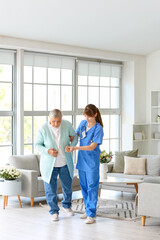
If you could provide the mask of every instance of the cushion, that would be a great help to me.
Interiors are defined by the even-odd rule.
[[[146,158],[137,158],[125,156],[124,159],[124,174],[139,175],[145,175],[146,173]]]
[[[39,169],[37,156],[33,154],[29,154],[31,155],[18,155],[20,156],[14,155],[9,158],[9,162],[11,166],[12,165],[19,169],[34,170],[38,171],[38,176],[40,176],[40,171]]]
[[[147,175],[158,176],[160,176],[160,155],[140,155],[140,157],[145,158],[146,158],[146,169]]]
[[[111,172],[118,173],[123,173],[124,171],[124,156],[137,157],[138,152],[138,148],[137,150],[124,151],[120,152],[115,152],[114,158],[114,162],[113,171]]]

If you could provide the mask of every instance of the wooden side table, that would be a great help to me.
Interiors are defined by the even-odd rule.
[[[8,203],[8,196],[12,196],[17,195],[18,197],[19,204],[22,209],[21,199],[20,201],[21,185],[21,180],[19,179],[14,180],[10,180],[0,179],[0,195],[4,196],[3,197],[3,208],[4,210]]]

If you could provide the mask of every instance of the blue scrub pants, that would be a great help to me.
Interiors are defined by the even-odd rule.
[[[59,173],[59,176],[62,188],[63,196],[62,206],[65,208],[69,208],[71,207],[72,193],[72,179],[70,176],[69,171],[67,165],[66,165],[62,167],[54,167],[51,178],[50,183],[44,182],[45,191],[46,197],[47,202],[50,207],[50,211],[49,212],[51,215],[56,213],[59,214],[59,209],[57,201],[57,178]]]
[[[96,216],[96,209],[98,197],[99,183],[99,168],[98,171],[88,172],[86,172],[81,170],[77,171],[79,172],[79,176],[80,184],[82,192],[84,202],[87,216],[92,217],[92,218]]]

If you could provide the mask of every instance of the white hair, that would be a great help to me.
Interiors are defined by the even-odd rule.
[[[52,118],[62,118],[62,112],[58,109],[53,109],[55,110],[51,110],[49,114],[49,117]]]

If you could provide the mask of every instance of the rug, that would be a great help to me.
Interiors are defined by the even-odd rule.
[[[98,200],[97,207],[97,216],[100,217],[116,219],[122,220],[133,221],[140,220],[141,216],[137,216],[137,208],[135,208],[135,202],[123,201],[111,200],[107,200],[99,198]],[[72,200],[72,209],[75,213],[79,213],[81,214],[85,212],[85,208],[84,204],[83,199],[74,199],[76,200]],[[59,207],[61,207],[61,202],[58,202]],[[44,207],[44,205],[40,204],[41,207]]]
[[[135,208],[135,202],[123,201],[109,200],[101,199],[99,198],[97,205],[97,216],[102,217],[117,219],[126,220],[136,220],[140,219],[140,216],[137,216],[137,208]],[[83,213],[85,212],[85,208],[84,204],[83,199],[77,199],[72,201],[72,208],[74,212],[79,213]]]

